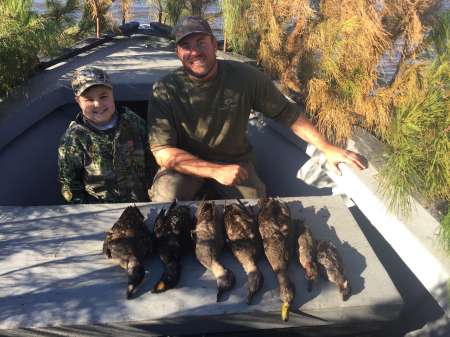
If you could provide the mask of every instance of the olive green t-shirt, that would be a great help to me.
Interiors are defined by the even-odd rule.
[[[300,112],[300,108],[294,103],[289,102],[279,91],[268,77],[257,69],[249,65],[240,62],[219,60],[218,75],[213,79],[206,82],[191,80],[181,67],[153,84],[153,93],[150,99],[148,114],[150,148],[154,151],[169,147],[177,147],[205,160],[220,162],[237,162],[249,159],[252,149],[246,135],[250,110],[258,111],[284,125],[289,126],[296,120]]]

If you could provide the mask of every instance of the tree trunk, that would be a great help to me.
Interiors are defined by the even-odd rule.
[[[192,15],[195,16],[201,16],[202,14],[202,0],[191,0]]]
[[[224,32],[224,40],[223,51],[226,52],[227,50],[227,35],[225,31]]]
[[[97,14],[96,21],[96,37],[99,38],[100,38],[101,32],[100,22],[100,18]]]

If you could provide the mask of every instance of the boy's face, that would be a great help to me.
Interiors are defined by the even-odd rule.
[[[87,89],[79,96],[74,96],[81,109],[83,116],[90,122],[95,125],[101,126],[107,124],[112,120],[115,110],[114,98],[112,89],[108,87],[100,85],[96,85]]]

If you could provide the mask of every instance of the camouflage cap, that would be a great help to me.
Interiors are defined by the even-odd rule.
[[[175,37],[175,41],[177,44],[183,39],[189,35],[196,33],[203,33],[208,35],[213,36],[211,28],[207,21],[200,17],[194,16],[188,16],[180,19],[175,27],[174,26],[173,34]]]
[[[75,95],[79,96],[87,89],[93,86],[97,85],[101,85],[106,86],[112,89],[112,85],[110,81],[109,76],[101,69],[94,67],[84,67],[75,71],[73,75],[71,84]]]

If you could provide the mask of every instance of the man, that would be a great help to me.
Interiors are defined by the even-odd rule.
[[[337,165],[342,162],[352,164],[360,169],[364,169],[364,164],[356,153],[341,149],[329,143],[300,112],[300,107],[288,101],[276,88],[268,77],[253,67],[242,63],[216,59],[217,43],[207,22],[199,17],[184,17],[174,29],[177,55],[183,66],[154,84],[149,106],[149,132],[151,149],[160,168],[154,180],[150,193],[152,201],[167,202],[176,198],[180,200],[192,200],[206,183],[222,198],[258,198],[265,195],[265,186],[259,178],[252,163],[251,148],[246,133],[249,115],[252,109],[261,113],[291,128],[296,135],[315,146],[325,154],[329,162],[338,170]]]

